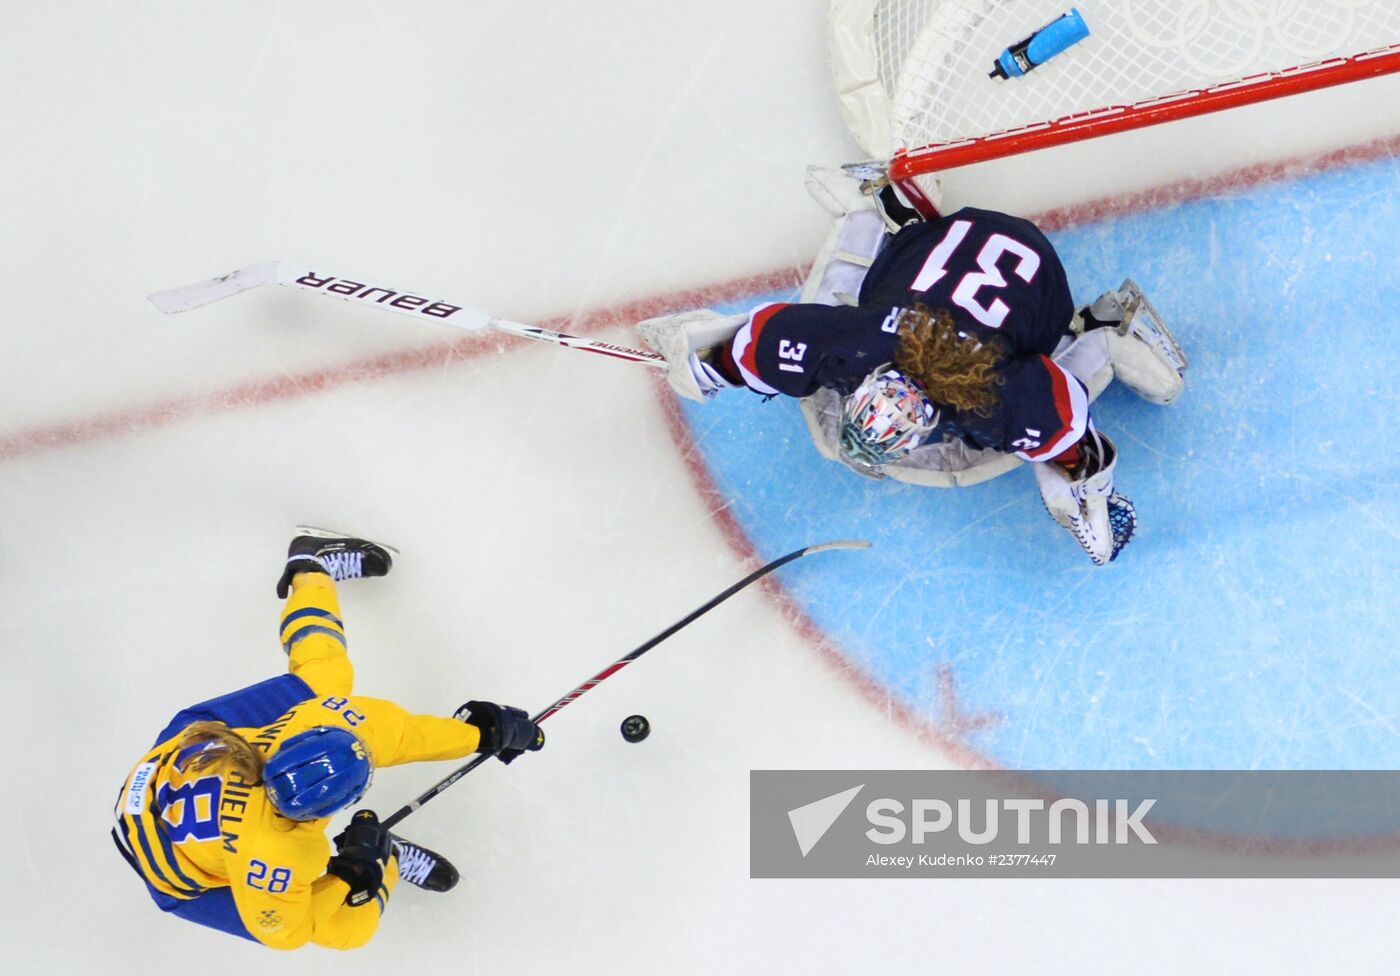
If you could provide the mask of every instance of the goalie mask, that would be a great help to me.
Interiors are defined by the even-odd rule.
[[[899,460],[921,444],[937,425],[940,413],[919,386],[902,372],[887,363],[870,374],[843,403],[840,433],[841,450],[852,460],[864,466],[877,466]]]

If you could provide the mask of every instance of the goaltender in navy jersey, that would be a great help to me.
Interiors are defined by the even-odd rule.
[[[1088,429],[1089,409],[1085,386],[1049,358],[1068,332],[1074,309],[1064,270],[1051,244],[1031,222],[1000,213],[967,208],[940,219],[910,224],[891,237],[866,274],[856,306],[775,303],[758,307],[736,336],[730,351],[746,386],[759,393],[807,397],[823,386],[848,396],[873,369],[894,361],[900,313],[914,306],[948,310],[958,331],[985,342],[995,339],[1001,344],[999,403],[986,417],[943,406],[934,441],[949,433],[976,447],[1017,454],[1031,461],[1049,460],[1073,446]]]

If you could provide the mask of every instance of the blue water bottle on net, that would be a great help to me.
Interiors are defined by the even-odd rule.
[[[1046,25],[1028,37],[1004,50],[996,60],[990,77],[999,78],[1019,77],[1088,36],[1090,32],[1077,7]]]

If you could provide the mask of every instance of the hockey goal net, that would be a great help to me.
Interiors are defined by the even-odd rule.
[[[832,0],[830,22],[832,64],[846,119],[867,153],[890,162],[890,178],[906,182],[923,174],[1393,72],[1400,71],[1400,0],[1078,0]],[[1090,36],[1022,77],[1010,79],[989,78],[994,59],[1005,49],[1066,12],[1076,6],[1090,28]]]

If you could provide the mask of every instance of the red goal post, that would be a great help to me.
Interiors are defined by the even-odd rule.
[[[916,183],[920,175],[1400,71],[1400,0],[1072,0],[831,0],[829,31],[832,67],[845,116],[858,141],[871,156],[888,161],[891,179]],[[1077,6],[1091,30],[1090,36],[1019,79],[987,77],[999,52],[1069,10]]]

